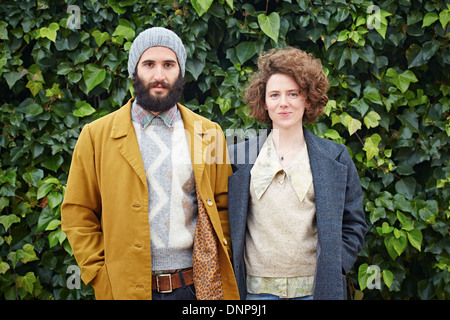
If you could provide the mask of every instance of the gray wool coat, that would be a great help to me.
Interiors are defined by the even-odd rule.
[[[363,209],[363,195],[357,170],[345,146],[316,136],[304,127],[304,135],[307,147],[313,179],[316,208],[316,218],[318,233],[317,258],[313,294],[313,299],[346,299],[346,292],[345,275],[353,265],[363,245],[367,226]],[[228,147],[233,170],[228,182],[228,195],[229,217],[232,244],[234,269],[241,299],[245,299],[246,293],[246,271],[244,256],[250,181],[250,171],[268,135],[266,134]]]

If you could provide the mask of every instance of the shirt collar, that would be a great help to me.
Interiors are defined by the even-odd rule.
[[[178,111],[177,105],[175,105],[170,109],[166,111],[160,113],[156,116],[143,108],[134,100],[132,106],[132,118],[137,121],[140,125],[141,129],[144,130],[148,127],[154,118],[158,117],[162,119],[167,126],[167,127],[172,128],[174,125]]]
[[[262,148],[254,165],[251,170],[251,177],[254,190],[258,200],[261,198],[271,183],[276,174],[281,171],[285,172],[300,201],[303,202],[310,187],[312,182],[312,176],[306,144],[298,153],[288,166],[283,168],[278,158],[277,153],[273,144],[272,133],[270,133]]]

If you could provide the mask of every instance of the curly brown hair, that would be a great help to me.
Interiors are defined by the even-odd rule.
[[[244,93],[244,97],[251,109],[251,116],[263,123],[272,124],[271,120],[265,107],[265,97],[266,85],[271,75],[280,73],[288,75],[294,78],[300,88],[300,94],[305,96],[309,106],[305,111],[303,118],[303,123],[312,123],[322,114],[324,107],[328,102],[328,98],[325,94],[329,87],[328,81],[323,71],[321,61],[312,55],[294,47],[288,47],[281,49],[272,49],[267,52],[263,52],[258,59],[258,70],[253,76]]]

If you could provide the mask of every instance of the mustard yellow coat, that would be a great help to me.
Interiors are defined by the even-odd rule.
[[[148,191],[145,171],[134,128],[131,119],[131,100],[118,110],[85,126],[81,132],[75,148],[61,212],[62,227],[72,247],[77,262],[81,269],[81,277],[84,283],[93,285],[97,299],[152,299],[150,235],[148,213]],[[182,105],[178,105],[186,130],[197,187],[210,219],[219,243],[219,260],[223,287],[224,299],[240,299],[230,259],[231,255],[231,245],[228,214],[228,177],[232,172],[222,131],[218,125],[196,114]],[[212,161],[209,155],[217,157],[216,161]]]

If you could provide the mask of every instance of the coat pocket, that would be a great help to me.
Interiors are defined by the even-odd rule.
[[[112,289],[108,273],[106,264],[104,264],[100,269],[96,276],[92,281],[91,283],[93,287],[95,292],[95,296],[97,300],[113,300]]]

